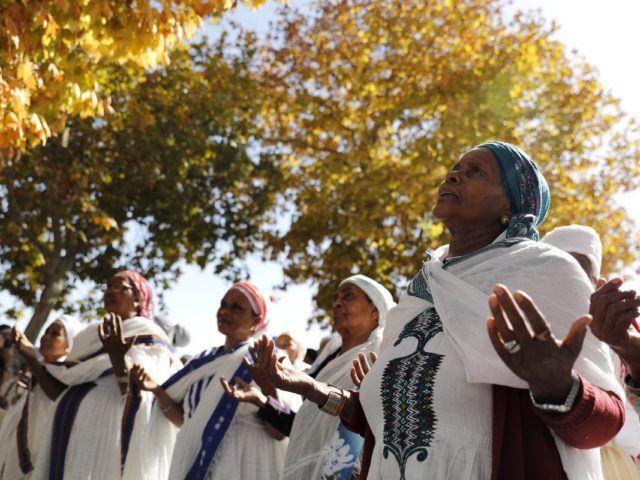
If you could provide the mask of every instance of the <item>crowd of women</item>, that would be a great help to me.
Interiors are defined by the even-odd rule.
[[[351,479],[522,479],[619,480],[640,478],[634,459],[640,454],[640,334],[635,323],[640,301],[619,277],[600,279],[601,241],[593,228],[576,225],[557,228],[540,240],[537,228],[544,220],[550,204],[550,191],[539,169],[527,154],[509,143],[491,141],[465,152],[442,181],[432,215],[446,225],[452,241],[430,253],[395,304],[392,293],[375,280],[360,274],[347,277],[336,287],[331,320],[335,333],[312,364],[304,363],[304,347],[286,332],[276,340],[267,334],[270,298],[249,282],[234,283],[220,301],[216,324],[226,341],[182,363],[175,353],[172,340],[152,319],[151,290],[146,280],[134,271],[121,271],[108,280],[104,295],[105,320],[83,327],[72,317],[64,314],[48,327],[37,350],[18,329],[1,331],[3,417],[0,422],[0,479]],[[12,347],[28,367],[13,376],[7,351]]]

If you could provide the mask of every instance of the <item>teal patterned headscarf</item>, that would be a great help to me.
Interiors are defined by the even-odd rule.
[[[507,227],[507,238],[514,237],[526,237],[536,241],[540,238],[536,227],[544,221],[550,205],[550,197],[548,185],[542,174],[531,158],[519,148],[509,143],[498,141],[491,141],[479,145],[474,148],[485,148],[491,151],[498,163],[503,183],[507,192],[513,212]]]

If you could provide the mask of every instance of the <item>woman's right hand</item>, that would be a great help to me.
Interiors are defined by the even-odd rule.
[[[142,366],[138,364],[134,364],[131,369],[130,374],[131,378],[140,389],[147,391],[152,391],[158,388],[159,384],[146,372]]]
[[[314,390],[314,380],[310,376],[290,365],[284,365],[274,353],[275,345],[274,341],[263,335],[255,344],[251,351],[255,367],[268,378],[269,382],[275,387],[284,390],[299,394],[306,397],[308,393]]]
[[[38,361],[37,353],[35,347],[29,340],[24,333],[20,331],[14,326],[12,330],[12,339],[14,343],[15,347],[18,352],[27,362],[31,362]]]

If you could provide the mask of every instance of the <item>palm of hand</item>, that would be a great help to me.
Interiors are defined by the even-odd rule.
[[[238,401],[249,402],[253,402],[257,401],[260,397],[260,393],[257,387],[252,385],[248,385],[240,389],[236,388],[233,390],[234,396]]]

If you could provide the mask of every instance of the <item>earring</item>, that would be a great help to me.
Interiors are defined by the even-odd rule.
[[[511,218],[507,215],[503,215],[501,218],[501,222],[503,225],[507,225],[509,223],[510,219]]]

